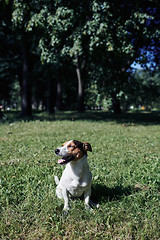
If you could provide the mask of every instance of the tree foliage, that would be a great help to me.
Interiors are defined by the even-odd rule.
[[[3,52],[0,68],[1,86],[6,88],[6,93],[10,91],[9,86],[11,86],[9,78],[6,74],[11,72],[12,67],[8,63],[8,57],[11,61],[11,56],[15,56],[16,62],[15,68],[17,73],[13,78],[19,80],[21,88],[22,98],[22,111],[24,115],[31,114],[31,96],[37,104],[41,101],[46,105],[49,113],[51,113],[55,104],[60,109],[68,101],[73,105],[77,105],[79,111],[83,110],[88,98],[96,91],[100,98],[111,97],[115,111],[120,112],[120,105],[119,100],[122,92],[128,95],[134,92],[135,87],[141,84],[143,92],[148,91],[141,79],[144,74],[139,78],[131,85],[131,65],[135,60],[147,68],[152,66],[152,71],[156,71],[160,63],[159,52],[159,40],[160,32],[158,26],[160,22],[159,9],[159,2],[156,0],[144,1],[121,1],[117,0],[113,1],[91,0],[83,1],[45,0],[28,1],[16,0],[3,2],[2,21],[0,28],[0,33],[2,37],[2,48],[10,45],[12,39],[11,34],[15,37],[14,43],[18,48],[12,48],[9,57]],[[11,33],[5,43],[5,29]],[[21,65],[22,71],[20,74],[20,64],[19,60],[24,63]],[[74,100],[78,95],[78,102]],[[1,98],[6,98],[2,93]],[[4,79],[9,82],[4,83]],[[10,95],[6,95],[7,100]]]
[[[154,73],[150,71],[146,70],[141,70],[137,71],[134,75],[131,76],[131,78],[134,83],[136,87],[135,91],[134,92],[134,99],[132,99],[132,104],[139,104],[145,106],[152,106],[152,108],[155,104],[156,103],[160,101],[160,74],[158,68]]]

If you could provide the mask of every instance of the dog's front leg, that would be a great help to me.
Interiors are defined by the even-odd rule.
[[[69,209],[69,200],[68,193],[66,188],[64,188],[62,189],[62,193],[64,200],[64,206],[63,210],[66,211],[70,210]]]
[[[85,207],[86,210],[92,210],[92,209],[89,204],[90,203],[91,189],[90,187],[89,189],[84,192],[84,195]]]

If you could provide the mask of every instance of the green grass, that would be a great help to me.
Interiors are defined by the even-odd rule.
[[[33,121],[23,121],[20,119],[14,119],[15,115],[10,113],[7,121],[0,124],[0,207],[1,211],[0,220],[0,239],[94,239],[149,239],[156,240],[160,239],[160,128],[159,113],[129,114],[115,116],[107,113],[95,112],[88,112],[82,115],[71,112],[61,113],[57,113],[54,118],[48,118],[42,114],[35,114]],[[54,149],[70,138],[82,141],[88,141],[92,146],[93,152],[88,154],[88,160],[93,176],[92,199],[100,204],[100,208],[90,212],[84,211],[84,202],[80,200],[73,201],[71,210],[67,216],[62,214],[63,202],[55,198],[55,190],[54,175],[62,176],[63,167],[57,164],[57,158],[54,154]]]

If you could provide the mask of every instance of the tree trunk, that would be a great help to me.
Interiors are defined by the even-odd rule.
[[[54,113],[54,94],[53,87],[53,83],[52,79],[50,75],[48,75],[47,80],[47,87],[46,102],[46,106],[47,104],[46,109],[47,113],[50,115]]]
[[[79,58],[77,54],[76,59],[76,70],[78,82],[78,112],[83,112],[84,110],[84,95],[83,82],[81,74],[80,64],[79,63]]]
[[[26,116],[30,116],[32,115],[31,98],[31,90],[30,73],[29,61],[30,55],[30,50],[27,41],[24,36],[23,41],[22,50],[23,68],[22,75],[21,92],[21,116],[26,117]]]
[[[62,110],[62,85],[61,76],[58,72],[57,84],[57,88],[56,99],[56,110]]]
[[[115,93],[114,95],[113,93],[112,98],[112,104],[113,110],[115,114],[120,114],[121,113],[120,102]]]

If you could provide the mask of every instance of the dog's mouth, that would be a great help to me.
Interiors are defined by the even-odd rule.
[[[69,163],[69,162],[74,160],[75,158],[73,155],[68,157],[63,157],[63,158],[58,160],[58,162],[61,166],[62,165]]]

